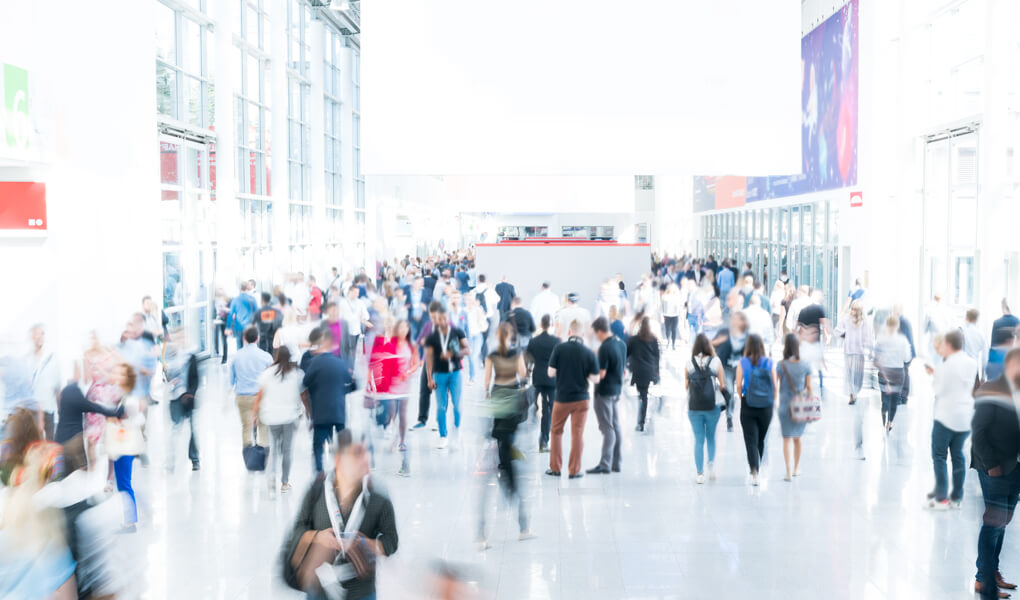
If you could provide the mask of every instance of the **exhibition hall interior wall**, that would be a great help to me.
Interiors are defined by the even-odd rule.
[[[0,160],[0,181],[40,181],[46,183],[47,231],[34,237],[3,237],[0,241],[0,281],[5,282],[5,292],[0,300],[0,353],[13,352],[27,343],[30,324],[45,323],[67,369],[72,356],[80,356],[89,329],[98,328],[106,341],[113,341],[144,294],[158,295],[160,284],[160,242],[154,218],[159,209],[157,135],[152,111],[156,101],[153,80],[154,42],[151,29],[123,25],[146,21],[151,5],[135,0],[110,0],[103,8],[119,18],[95,20],[93,3],[63,3],[57,16],[47,3],[25,2],[6,3],[0,26],[0,61],[27,69],[29,80],[29,110],[40,132],[32,141],[38,151],[27,160],[9,157]],[[81,28],[83,21],[96,25]]]

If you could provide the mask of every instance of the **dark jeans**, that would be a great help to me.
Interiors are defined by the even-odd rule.
[[[540,434],[539,441],[540,446],[548,446],[553,402],[555,398],[555,386],[539,385],[535,385],[536,394],[536,398],[541,406]]]
[[[228,357],[228,348],[225,322],[217,324],[217,330],[214,336],[215,348],[216,354],[220,354],[222,351],[222,357],[221,362],[226,364]]]
[[[889,392],[881,391],[882,415],[883,426],[894,421],[895,416],[900,399],[900,392]]]
[[[43,426],[43,433],[47,441],[54,441],[55,426],[54,419],[54,413],[50,412],[43,412],[43,417],[44,421]]]
[[[426,367],[422,366],[421,372],[419,394],[419,406],[418,421],[423,424],[427,423],[430,407],[430,402],[432,390],[429,388]]]
[[[985,508],[983,516],[983,522],[978,539],[977,571],[976,580],[984,586],[983,597],[994,598],[996,589],[995,576],[999,568],[999,558],[1004,538],[1005,528],[1011,521],[1020,491],[1020,467],[1016,467],[1011,473],[998,477],[994,477],[983,471],[978,472]]]
[[[675,348],[676,340],[678,332],[678,326],[679,316],[664,316],[665,342]]]
[[[332,442],[334,431],[338,432],[344,430],[346,424],[342,423],[333,423],[329,424],[315,424],[313,427],[313,455],[315,468],[317,473],[323,473],[323,462],[324,444],[328,442]]]
[[[752,473],[758,472],[763,454],[766,435],[773,413],[773,407],[757,408],[751,407],[744,401],[741,406],[740,418],[749,468]]]
[[[173,426],[169,435],[169,444],[168,452],[173,452],[174,430],[187,419],[189,425],[190,437],[188,451],[188,458],[194,464],[199,464],[199,455],[196,437],[196,432],[194,416],[195,412],[194,408],[187,410],[184,409],[180,400],[174,400],[169,403],[170,416]],[[174,458],[170,453],[167,458],[167,464],[172,466]]]
[[[947,465],[946,460],[948,451],[952,457],[952,494],[948,497],[955,502],[962,499],[966,467],[963,452],[963,445],[970,432],[956,432],[946,427],[937,420],[933,422],[932,437],[932,455],[935,478],[935,496],[937,501],[942,501],[947,498],[948,486]]]
[[[650,385],[649,381],[644,383],[637,383],[636,386],[639,397],[638,426],[643,426],[646,420],[648,403],[648,393]]]

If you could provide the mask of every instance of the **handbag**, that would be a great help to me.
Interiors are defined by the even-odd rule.
[[[253,444],[242,449],[242,455],[247,471],[265,471],[268,450],[265,447],[257,445],[257,428],[254,428]]]
[[[109,417],[106,421],[104,428],[104,442],[108,455],[114,459],[126,456],[137,456],[144,453],[145,443],[140,428],[127,425],[123,419]]]
[[[821,401],[819,397],[807,394],[805,390],[798,390],[791,399],[789,408],[791,420],[797,423],[804,423],[818,421],[821,417]],[[782,366],[788,384],[791,389],[796,389],[786,367],[785,360]]]

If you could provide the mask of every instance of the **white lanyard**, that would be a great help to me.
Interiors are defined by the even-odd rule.
[[[452,327],[448,327],[445,337],[440,327],[437,331],[439,334],[441,345],[441,354],[444,354],[448,349],[447,345],[452,331]]]

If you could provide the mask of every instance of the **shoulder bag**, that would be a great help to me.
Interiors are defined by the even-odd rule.
[[[818,421],[821,417],[821,401],[818,396],[808,395],[807,390],[803,389],[796,391],[794,396],[791,398],[789,407],[791,420],[797,423],[804,423]],[[782,366],[787,383],[791,390],[797,390],[791,377],[788,372],[785,361],[783,361]]]

